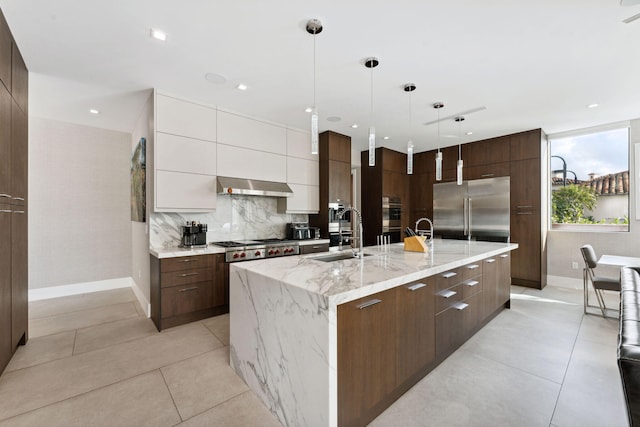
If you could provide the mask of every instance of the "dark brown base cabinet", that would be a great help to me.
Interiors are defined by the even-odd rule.
[[[224,254],[204,255],[160,259],[150,256],[151,274],[151,318],[159,331],[168,328],[228,312],[228,267],[224,260]]]
[[[509,307],[510,277],[509,279],[510,257],[508,253],[464,266],[337,306],[338,328],[338,425],[342,427],[364,426],[370,422],[454,351],[505,307]]]

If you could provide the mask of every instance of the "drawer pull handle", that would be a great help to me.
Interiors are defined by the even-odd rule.
[[[26,212],[22,210],[16,210],[14,211],[12,212],[14,213],[19,214],[23,214]]]
[[[415,291],[422,288],[427,286],[427,284],[423,283],[419,283],[406,287],[411,291]]]
[[[7,198],[11,198],[11,195],[3,193],[0,193],[0,197]]]
[[[467,266],[467,269],[471,270],[479,268],[479,265],[475,264]]]
[[[357,305],[356,307],[359,309],[363,309],[377,304],[383,301],[379,299],[373,299],[368,301],[367,301]]]
[[[518,212],[515,214],[520,215],[531,215],[534,213],[530,212]]]
[[[183,260],[179,261],[181,262],[191,262],[196,260],[193,259],[185,259]]]
[[[9,210],[0,210],[0,213],[10,213],[13,211]]]
[[[197,290],[198,288],[196,285],[195,287],[191,287],[187,288],[179,289],[179,292],[184,292],[188,291]]]
[[[481,177],[490,177],[495,175],[493,173],[489,173],[487,174],[482,174]]]
[[[533,208],[533,206],[529,205],[520,205],[522,206],[517,206],[518,209],[523,208]]]
[[[460,302],[453,305],[454,308],[461,311],[467,308],[469,304],[461,302]]]
[[[496,262],[496,260],[492,258],[490,259],[485,260],[486,263],[492,263]]]
[[[510,256],[507,254],[503,254],[499,256],[502,258],[507,258]]]
[[[442,277],[447,279],[453,277],[457,275],[457,273],[453,272],[447,272],[442,274]]]
[[[312,246],[312,249],[316,249],[321,248],[321,246]]]
[[[13,197],[14,200],[24,201],[25,199],[22,197]]]
[[[479,284],[479,281],[473,280],[467,280],[469,281],[465,281],[464,283],[466,286],[473,287]]]
[[[188,273],[180,274],[180,277],[185,277],[197,275],[199,274],[198,272],[194,272],[192,273]]]
[[[457,292],[449,290],[446,290],[442,291],[438,294],[444,298],[449,298],[457,294]]]

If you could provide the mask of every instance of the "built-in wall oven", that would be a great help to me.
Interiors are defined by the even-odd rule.
[[[338,216],[339,212],[343,211],[347,206],[341,203],[329,203],[328,208],[328,227],[330,243],[330,246],[339,246],[339,239],[338,234],[341,227],[343,236],[351,236],[351,211],[346,212],[339,220]]]
[[[392,243],[396,243],[401,241],[402,219],[402,203],[400,198],[384,196],[382,199],[382,234],[390,237]]]

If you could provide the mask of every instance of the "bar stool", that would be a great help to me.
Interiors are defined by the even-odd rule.
[[[608,309],[605,304],[603,292],[604,290],[621,292],[620,278],[612,278],[595,275],[594,270],[597,266],[597,257],[592,246],[587,244],[580,248],[585,264],[583,271],[584,308],[584,313],[587,314],[587,307],[600,308],[603,317],[607,318],[606,310]],[[590,282],[596,296],[598,302],[598,306],[589,304],[589,295],[588,282]]]

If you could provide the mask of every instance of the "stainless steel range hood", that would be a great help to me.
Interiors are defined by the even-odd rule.
[[[288,197],[293,195],[291,188],[285,183],[238,178],[226,177],[217,176],[217,192],[220,194],[226,194],[231,195],[235,194],[242,195],[266,196],[277,197]]]

